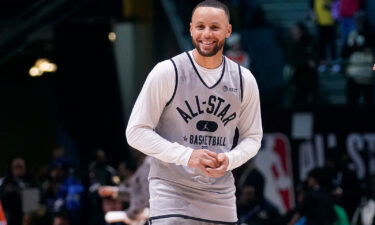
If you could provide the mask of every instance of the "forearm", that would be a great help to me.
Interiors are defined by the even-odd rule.
[[[132,127],[128,127],[126,134],[129,145],[145,154],[156,158],[162,161],[169,163],[174,163],[178,165],[182,165],[187,166],[189,159],[193,149],[183,146],[177,143],[173,143],[168,141],[156,133],[153,129],[136,125]]]
[[[246,138],[241,141],[232,151],[225,153],[228,157],[229,163],[227,170],[232,170],[240,166],[256,155],[260,147],[260,146],[262,135],[258,135],[251,138]]]
[[[124,186],[119,186],[118,189],[117,196],[116,198],[121,201],[124,202],[128,202],[130,197],[129,188]]]
[[[255,79],[249,71],[245,70],[243,74],[244,74],[244,94],[242,103],[242,107],[238,124],[239,138],[239,144],[235,148],[230,151],[226,153],[229,162],[227,170],[232,170],[240,166],[256,155],[261,145],[261,141],[263,133],[261,118],[260,102],[259,97],[259,93],[257,85]]]

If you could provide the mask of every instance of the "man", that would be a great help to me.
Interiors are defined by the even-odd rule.
[[[241,44],[241,35],[238,33],[232,33],[230,37],[227,41],[226,43],[228,47],[228,49],[225,53],[226,56],[230,59],[237,63],[246,68],[250,68],[250,58],[246,51],[243,50]]]
[[[149,190],[148,176],[150,169],[151,157],[146,156],[140,152],[135,154],[138,162],[139,160],[139,166],[134,173],[127,182],[128,188],[124,183],[118,187],[114,186],[103,186],[99,188],[99,195],[102,197],[111,197],[123,201],[126,199],[129,203],[129,207],[121,214],[117,212],[112,212],[107,213],[105,217],[107,222],[118,221],[124,222],[126,224],[143,224],[145,223],[140,221],[144,221],[149,216],[144,213],[148,211],[149,203]],[[118,220],[111,220],[111,214],[116,216],[116,214],[121,215]]]
[[[223,56],[224,40],[230,36],[232,28],[229,22],[228,8],[223,4],[215,0],[207,0],[198,4],[193,11],[190,29],[194,50],[183,53],[156,65],[150,73],[134,106],[126,132],[128,142],[133,147],[152,157],[150,173],[150,221],[152,225],[187,224],[237,224],[234,178],[231,171],[255,156],[260,146],[262,135],[259,94],[255,79],[249,71]]]

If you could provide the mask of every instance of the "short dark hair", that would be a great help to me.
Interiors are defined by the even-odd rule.
[[[195,6],[192,12],[192,16],[193,15],[196,9],[200,7],[211,7],[221,9],[224,11],[228,18],[228,21],[230,21],[230,13],[228,7],[223,3],[217,0],[204,0]]]

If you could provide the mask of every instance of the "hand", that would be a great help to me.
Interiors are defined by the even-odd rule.
[[[229,164],[229,160],[226,154],[224,153],[219,153],[217,159],[220,164],[218,167],[214,168],[207,168],[210,178],[211,177],[217,178],[223,176],[226,172]]]
[[[118,193],[118,189],[117,187],[109,186],[103,186],[99,188],[98,193],[101,197],[113,197],[117,195]]]
[[[116,223],[121,222],[127,224],[131,224],[134,222],[128,216],[126,212],[122,211],[110,211],[105,214],[105,221],[108,223]]]
[[[201,171],[204,175],[209,176],[210,176],[208,172],[207,173],[207,168],[216,168],[221,165],[217,159],[217,154],[214,152],[210,151],[206,149],[198,149],[193,151],[191,155],[189,160],[188,165],[191,168],[195,168]]]

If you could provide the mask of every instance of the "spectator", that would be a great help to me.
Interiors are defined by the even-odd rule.
[[[263,175],[255,166],[254,159],[250,159],[249,161],[235,171],[234,170],[234,175],[236,179],[236,187],[239,191],[240,190],[247,184],[251,184],[256,187],[257,191],[261,191],[264,189],[265,179]],[[263,195],[263,192],[261,192],[260,195]]]
[[[353,214],[355,209],[358,205],[360,201],[362,191],[361,184],[356,175],[355,171],[349,168],[348,156],[345,154],[340,154],[339,152],[331,150],[332,154],[331,154],[326,157],[325,170],[326,174],[329,174],[330,182],[330,189],[335,201],[335,203],[343,207],[349,218],[351,218]]]
[[[250,67],[250,59],[248,54],[242,49],[241,44],[241,35],[238,33],[232,33],[232,35],[228,38],[226,43],[229,48],[226,52],[226,56],[236,62],[243,66],[243,67],[248,68]]]
[[[102,197],[110,197],[117,198],[121,200],[130,200],[129,205],[125,212],[128,218],[132,220],[136,221],[139,217],[143,213],[144,209],[149,207],[149,189],[148,175],[150,170],[150,164],[151,158],[137,152],[133,153],[138,155],[136,156],[139,166],[135,172],[130,178],[127,187],[121,185],[118,187],[104,186],[99,189],[99,192]]]
[[[81,183],[74,175],[74,169],[67,164],[60,161],[54,161],[50,168],[49,178],[43,184],[43,196],[45,200],[47,209],[47,215],[51,218],[53,214],[63,212],[63,211],[67,213],[69,217],[70,222],[74,225],[79,224],[81,219],[80,214],[82,211],[82,200],[84,189]]]
[[[22,225],[39,225],[38,216],[36,213],[25,213],[22,220]]]
[[[255,166],[253,160],[249,160],[242,168],[242,170],[238,179],[237,188],[239,192],[238,201],[237,205],[238,209],[239,224],[258,225],[277,225],[281,223],[281,217],[277,208],[269,201],[265,198],[264,193],[265,180],[263,175],[261,173]]]
[[[334,202],[331,196],[327,191],[328,178],[323,169],[317,168],[310,171],[307,177],[307,186],[308,190],[304,194],[301,206],[288,224],[289,225],[293,225],[302,222],[307,225],[333,225],[337,219],[336,214],[334,210]]]
[[[360,7],[361,0],[340,0],[339,3],[339,23],[340,27],[339,28],[344,45],[346,46],[349,35],[352,31],[356,29],[356,25],[354,17],[355,15],[358,11]]]
[[[23,216],[22,205],[22,190],[28,187],[33,186],[32,181],[28,173],[26,164],[25,160],[21,157],[17,157],[12,159],[10,164],[8,173],[5,177],[0,180],[0,199],[3,205],[6,216],[7,214],[7,219],[8,225],[21,225]]]
[[[374,174],[370,177],[369,182],[370,180],[368,187],[369,187],[369,191],[367,196],[366,197],[362,199],[362,201],[357,208],[354,214],[352,221],[352,225],[374,225],[375,223],[375,174]]]
[[[113,184],[113,180],[112,179],[116,174],[116,170],[107,162],[107,158],[106,153],[102,150],[100,149],[95,152],[95,159],[89,166],[89,174],[91,187],[89,188],[93,188],[93,186],[100,185],[108,185]]]
[[[347,81],[347,98],[349,106],[357,106],[364,103],[367,106],[371,106],[373,103],[374,75],[374,72],[372,71],[372,67],[374,60],[374,56],[371,48],[367,45],[366,40],[364,36],[358,33],[357,34],[351,33],[354,34],[349,37],[349,41],[353,40],[352,52],[350,55],[346,69]],[[364,101],[360,102],[363,97]]]
[[[239,224],[254,225],[277,225],[281,223],[281,217],[277,208],[269,201],[263,196],[263,186],[257,186],[253,184],[248,183],[240,190],[240,194],[238,202],[238,209]]]
[[[243,26],[242,24],[242,29],[255,28],[267,26],[267,23],[264,12],[259,2],[255,0],[251,1],[247,0],[240,0],[239,4],[240,6],[240,13],[242,20]]]
[[[335,21],[331,12],[332,4],[332,0],[311,0],[311,6],[313,10],[313,13],[318,32],[319,56],[320,63],[319,70],[320,72],[324,72],[327,70],[328,66],[331,62],[335,62],[337,58],[336,41],[336,35]],[[337,73],[340,69],[340,66],[337,64],[332,65],[332,70]],[[326,54],[329,53],[330,55]]]
[[[316,68],[317,64],[316,46],[315,41],[308,31],[307,27],[302,23],[296,23],[291,29],[291,43],[289,55],[289,63],[292,69],[292,82],[294,89],[294,91],[292,103],[296,106],[307,106],[315,103],[317,94],[318,80]]]
[[[107,158],[106,154],[103,150],[99,149],[95,153],[95,159],[89,166],[89,177],[90,181],[89,194],[89,198],[91,209],[91,214],[93,215],[90,219],[92,225],[100,225],[105,223],[104,218],[103,207],[112,208],[116,208],[121,207],[120,203],[111,199],[101,199],[98,193],[98,189],[103,185],[114,185],[113,179],[116,175],[116,170],[107,162]]]

